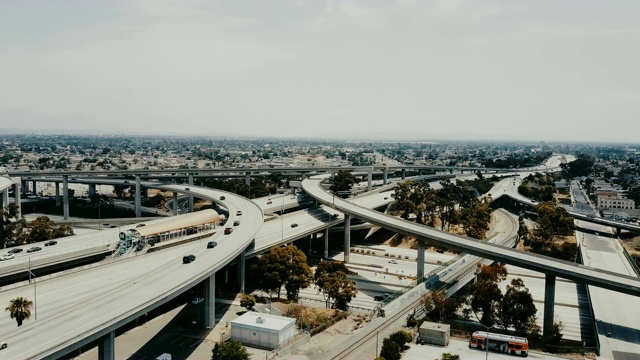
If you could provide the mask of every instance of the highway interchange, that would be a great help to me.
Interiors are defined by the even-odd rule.
[[[323,217],[336,212],[328,208],[309,210],[305,212],[288,214],[281,220],[271,220],[262,225],[262,213],[258,207],[239,197],[235,203],[234,196],[227,193],[225,204],[233,215],[236,209],[242,209],[241,230],[224,238],[217,233],[219,248],[214,252],[208,251],[200,244],[187,245],[139,257],[134,260],[127,259],[102,266],[104,273],[99,269],[77,273],[38,284],[38,334],[33,335],[34,322],[28,322],[16,332],[14,326],[0,326],[0,338],[5,339],[16,345],[4,350],[3,357],[18,358],[33,356],[40,357],[52,348],[59,349],[65,345],[51,346],[84,331],[99,333],[99,327],[108,322],[109,317],[127,319],[146,311],[152,306],[153,299],[162,298],[163,290],[155,287],[187,288],[185,282],[192,285],[200,281],[212,272],[212,262],[221,264],[237,256],[237,244],[230,244],[255,236],[255,250],[262,249],[262,243],[268,244],[275,240],[288,241],[285,237],[290,233],[293,240],[300,231],[316,232],[327,226]],[[187,280],[177,275],[184,267],[179,260],[190,248],[199,260],[189,266],[193,267]],[[383,205],[391,201],[387,193],[368,196],[371,200],[357,200],[363,208],[378,204]],[[192,186],[189,191],[197,196],[218,200],[221,192]],[[0,300],[6,303],[25,288],[4,291],[0,295]],[[62,315],[65,320],[56,333],[56,337],[46,336],[49,326],[53,332]],[[184,192],[184,185],[162,185],[163,190]],[[39,346],[20,346],[22,339],[28,338],[35,341]],[[335,201],[322,194],[314,195],[327,205]],[[347,206],[335,198],[336,205],[351,210],[353,205]],[[177,282],[166,281],[166,274],[173,274]],[[110,310],[96,314],[94,309],[104,307]],[[399,265],[409,271],[411,267],[402,260]],[[271,202],[276,208],[279,197],[275,197]],[[291,228],[292,223],[298,223],[300,228]],[[131,261],[135,261],[135,270],[131,269]],[[342,214],[334,223],[343,221]],[[220,254],[228,249],[232,254]],[[217,265],[213,271],[219,270],[222,265]],[[138,306],[131,306],[131,298]],[[261,226],[269,230],[263,233]],[[64,306],[54,305],[64,302]],[[156,285],[162,282],[171,284]],[[355,261],[360,259],[353,255]],[[66,285],[73,282],[73,286]]]

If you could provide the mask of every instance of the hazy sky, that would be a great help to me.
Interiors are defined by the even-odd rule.
[[[385,0],[365,1],[259,0],[201,1],[171,0],[92,0],[60,1],[0,0],[0,128],[45,129],[90,129],[123,132],[145,132],[214,135],[231,134],[251,136],[344,136],[352,138],[374,136],[432,138],[615,141],[640,142],[640,1],[531,1],[449,0],[445,1]]]

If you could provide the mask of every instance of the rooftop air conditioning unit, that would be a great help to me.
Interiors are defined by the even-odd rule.
[[[261,317],[257,317],[256,322],[256,323],[263,324],[265,321],[265,319]]]

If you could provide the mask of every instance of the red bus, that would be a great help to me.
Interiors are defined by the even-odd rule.
[[[486,340],[488,336],[488,350],[499,352],[508,353],[514,355],[528,356],[528,339],[521,337],[517,337],[508,335],[492,333],[483,331],[475,331],[472,335],[469,341],[469,348],[476,348],[486,350]]]

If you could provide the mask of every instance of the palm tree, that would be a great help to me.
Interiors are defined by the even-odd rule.
[[[14,298],[16,299],[11,300],[9,306],[4,310],[10,312],[10,316],[13,320],[15,318],[19,328],[25,319],[29,319],[31,315],[30,307],[33,305],[33,302],[25,298],[21,297]]]

